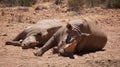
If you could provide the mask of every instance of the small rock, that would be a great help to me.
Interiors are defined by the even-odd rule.
[[[41,10],[41,8],[40,7],[36,7],[35,10]]]
[[[111,62],[111,59],[106,60],[109,62]]]
[[[50,56],[47,58],[52,58]]]
[[[5,14],[4,10],[3,12],[2,10],[1,15],[4,16]]]
[[[29,23],[35,24],[35,21],[31,21],[30,19]]]
[[[11,25],[6,25],[6,27],[9,27]]]
[[[49,63],[48,66],[49,67],[50,67]]]
[[[4,36],[8,36],[6,32],[5,34],[2,35]]]
[[[1,35],[4,36],[8,36],[6,32],[5,34]]]

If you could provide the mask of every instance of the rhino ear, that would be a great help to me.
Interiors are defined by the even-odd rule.
[[[72,28],[71,24],[68,23],[66,26],[67,28],[71,30]]]
[[[38,37],[39,36],[43,35],[41,33],[37,33]]]
[[[48,31],[42,31],[41,34],[41,36],[44,36],[48,34]]]

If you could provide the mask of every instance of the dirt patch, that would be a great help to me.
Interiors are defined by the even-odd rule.
[[[48,4],[52,6],[48,7],[44,8],[45,9],[35,10],[36,5],[35,7],[18,7],[4,8],[0,8],[0,67],[119,67],[120,65],[120,43],[120,10],[118,9],[100,9],[96,8],[92,9],[86,9],[88,10],[81,13],[77,13],[70,11],[62,11],[58,9],[61,7]],[[83,17],[87,17],[85,16],[90,16],[96,19],[103,30],[107,33],[108,37],[108,41],[104,49],[104,51],[100,51],[92,53],[85,54],[81,56],[77,55],[74,55],[74,60],[73,58],[65,57],[58,56],[57,54],[52,54],[52,48],[41,57],[38,57],[34,56],[32,52],[35,50],[33,49],[28,49],[24,50],[20,47],[13,46],[9,45],[10,46],[5,46],[5,42],[9,40],[11,40],[21,31],[28,26],[33,24],[34,23],[39,20],[46,19],[58,18],[59,19],[71,19]],[[40,5],[39,7],[41,7]]]

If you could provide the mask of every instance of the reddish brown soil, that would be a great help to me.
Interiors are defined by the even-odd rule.
[[[61,7],[53,5],[48,4],[39,5],[31,7],[12,7],[0,8],[0,67],[120,67],[120,9],[103,9],[97,8],[85,9],[84,11],[77,13],[70,11],[70,12],[65,10],[67,9],[63,6]],[[45,19],[56,18],[61,19],[80,18],[81,16],[83,17],[90,16],[96,19],[97,19],[98,23],[103,30],[107,33],[108,37],[108,41],[104,49],[104,51],[98,51],[93,53],[89,53],[81,55],[74,55],[74,58],[67,57],[63,57],[59,56],[56,54],[52,54],[52,49],[51,49],[45,53],[42,57],[37,57],[33,55],[33,53],[34,49],[27,49],[25,50],[20,47],[9,45],[6,46],[5,43],[6,41],[11,40],[21,31],[26,27],[33,24],[34,23],[39,20]],[[40,8],[37,10],[35,10],[36,7]],[[47,6],[49,5],[49,7]]]

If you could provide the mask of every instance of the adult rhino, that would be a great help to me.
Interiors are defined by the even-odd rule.
[[[62,21],[64,20],[54,19],[48,19],[46,20],[38,21],[36,24],[29,26],[26,28],[19,34],[11,41],[7,41],[6,44],[7,45],[13,45],[22,46],[22,48],[28,48],[33,47],[37,45],[43,46],[41,45],[45,44],[45,41],[46,43],[48,39],[63,25]]]
[[[96,24],[97,21],[91,18],[81,18],[83,19],[70,20],[70,22],[66,25],[60,28],[47,42],[41,49],[39,49],[33,53],[37,56],[41,56],[49,49],[54,46],[57,46],[55,47],[54,48],[54,52],[58,52],[61,55],[66,56],[64,55],[69,55],[75,52],[88,51],[97,51],[102,49],[102,47],[103,49],[107,41],[107,37],[106,35]]]

